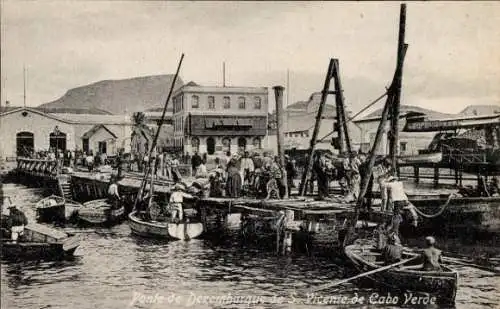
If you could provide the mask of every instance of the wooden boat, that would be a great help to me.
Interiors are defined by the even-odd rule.
[[[425,271],[417,269],[410,269],[407,267],[416,266],[415,262],[409,262],[409,265],[405,264],[397,268],[393,268],[370,275],[369,278],[389,288],[405,292],[419,292],[428,293],[435,296],[437,301],[441,304],[454,304],[456,295],[458,280],[458,273],[443,265],[443,271]],[[385,266],[381,253],[376,250],[373,242],[369,241],[360,243],[359,240],[357,243],[345,247],[345,254],[348,258],[360,272],[372,271],[378,268]],[[408,252],[403,254],[403,259],[407,259],[415,256],[417,254]]]
[[[84,203],[82,207],[78,211],[78,218],[81,222],[85,224],[96,225],[107,225],[116,223],[120,222],[123,218],[124,214],[124,207],[120,205],[120,208],[114,209],[112,207],[109,203],[107,199],[97,199],[99,200],[94,200]]]
[[[36,207],[37,221],[40,222],[64,222],[66,218],[65,211],[65,200],[63,197],[52,195],[42,199],[36,203]]]
[[[79,244],[79,239],[75,236],[70,235],[58,230],[36,223],[31,223],[25,227],[24,234],[19,238],[17,242],[13,242],[3,230],[2,233],[2,251],[1,249],[2,259],[11,261],[34,260],[58,260],[72,257]]]
[[[435,152],[433,153],[429,153],[413,155],[403,156],[399,156],[398,159],[398,164],[412,164],[433,163],[438,163],[442,161],[443,155],[441,152]]]
[[[143,213],[134,211],[129,214],[129,225],[133,234],[144,237],[157,238],[171,240],[187,240],[199,237],[203,232],[203,224],[198,222],[186,222],[176,223],[164,221],[147,221],[143,219]]]

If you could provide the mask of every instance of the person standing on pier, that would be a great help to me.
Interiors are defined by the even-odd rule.
[[[285,167],[287,174],[287,185],[289,193],[289,197],[290,195],[291,189],[295,187],[293,180],[294,180],[297,175],[297,173],[295,165],[295,160],[291,160],[289,156],[285,156],[285,160],[286,164]]]
[[[202,160],[202,159],[198,153],[199,152],[195,152],[191,159],[191,163],[194,176],[196,176],[196,172],[199,165],[201,164]]]
[[[227,169],[226,193],[226,197],[236,198],[240,197],[242,182],[240,172],[238,168],[237,169],[237,164],[235,159],[231,159],[228,164]]]
[[[249,185],[250,179],[254,171],[254,164],[252,159],[251,159],[248,151],[245,151],[242,159],[241,160],[241,169],[240,171],[242,179],[244,185]]]
[[[85,158],[85,162],[89,172],[92,172],[94,167],[94,157],[92,152],[91,150]]]
[[[317,151],[314,155],[313,171],[316,176],[318,189],[318,196],[319,200],[322,200],[329,197],[329,181],[325,168],[326,168],[325,164],[324,159],[321,158],[321,154]]]

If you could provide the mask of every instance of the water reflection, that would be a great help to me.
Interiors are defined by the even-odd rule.
[[[110,229],[66,229],[77,233],[81,239],[81,245],[76,252],[76,259],[69,261],[36,263],[32,262],[2,263],[1,290],[2,308],[73,308],[77,309],[98,308],[238,308],[249,308],[245,303],[209,303],[197,302],[194,296],[232,296],[275,297],[284,297],[283,303],[262,303],[251,308],[310,308],[307,292],[313,287],[354,275],[353,269],[328,257],[297,255],[283,257],[274,255],[272,246],[254,245],[246,245],[241,242],[237,233],[231,232],[225,234],[215,233],[206,239],[194,240],[187,242],[170,242],[145,239],[132,236],[126,223]],[[495,308],[499,301],[499,276],[468,267],[459,266],[455,268],[460,272],[460,285],[456,304],[458,308]],[[497,244],[464,244],[458,240],[439,239],[440,244],[445,250],[463,254],[486,255],[492,263],[498,265],[499,252]],[[352,297],[356,292],[358,296],[370,297],[374,292],[384,296],[389,292],[375,286],[370,282],[364,281],[360,283],[351,282],[327,291],[325,295]],[[40,191],[16,186],[10,188],[10,192],[17,192],[17,203],[33,218],[33,205],[40,197]],[[141,296],[152,296],[164,296],[163,303],[146,302]],[[384,305],[369,305],[365,303],[356,308],[392,308]],[[322,304],[321,308],[338,308],[343,306]]]

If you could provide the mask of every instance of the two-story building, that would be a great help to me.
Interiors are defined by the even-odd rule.
[[[262,148],[262,142],[267,134],[268,110],[268,89],[264,87],[227,87],[201,86],[191,82],[176,90],[173,96],[173,115],[172,119],[174,131],[174,145],[185,153],[191,154],[195,152],[204,153],[211,155],[217,152],[226,151],[234,152]]]

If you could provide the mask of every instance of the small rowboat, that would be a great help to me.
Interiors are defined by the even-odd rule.
[[[458,279],[458,273],[445,266],[442,266],[443,271],[425,271],[413,268],[417,265],[411,265],[403,264],[403,266],[372,274],[369,278],[389,288],[401,291],[420,292],[428,293],[436,296],[437,303],[446,304],[454,304],[456,295]],[[373,242],[358,243],[345,247],[345,253],[348,258],[360,272],[365,272],[374,270],[385,266],[382,258],[382,254],[376,250]],[[415,257],[415,253],[408,252],[403,254],[403,259]]]
[[[170,240],[187,240],[199,237],[203,232],[203,224],[198,222],[186,222],[176,223],[164,221],[147,221],[143,219],[143,213],[134,211],[129,214],[129,225],[133,234],[144,237],[155,238]]]
[[[41,199],[41,200],[36,203],[37,221],[50,223],[53,222],[64,222],[66,218],[65,209],[65,199],[62,197],[54,195]]]
[[[124,215],[124,206],[119,206],[121,207],[114,210],[107,199],[97,199],[99,200],[94,200],[84,203],[82,207],[78,211],[78,217],[81,222],[85,224],[96,225],[109,225],[120,222]]]
[[[25,227],[23,236],[19,238],[17,242],[14,242],[8,238],[3,237],[7,235],[2,235],[2,250],[1,250],[2,259],[10,261],[35,260],[57,260],[71,258],[78,247],[80,242],[78,238],[55,229],[35,223],[31,223]]]
[[[429,163],[438,163],[442,161],[443,156],[441,152],[435,152],[437,153],[420,154],[416,155],[400,156],[398,158],[398,164],[408,164]]]

